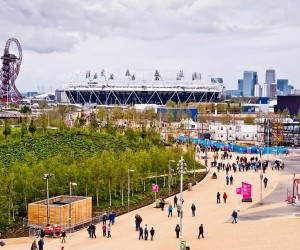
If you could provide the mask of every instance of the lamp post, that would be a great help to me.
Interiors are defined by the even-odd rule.
[[[128,169],[128,213],[130,210],[130,173],[132,172],[133,174],[134,170]]]
[[[262,194],[263,178],[263,169],[262,162],[262,158],[263,148],[264,150],[263,145],[261,145],[260,148],[260,167],[261,167],[260,171],[261,169],[260,174],[260,204],[262,204]]]
[[[205,139],[205,166],[207,169],[207,143],[208,139]]]
[[[171,169],[172,171],[171,166],[171,162],[176,162],[173,160],[169,160],[169,164],[168,179],[168,188],[169,196],[170,198],[171,184],[171,177],[170,179],[171,175]]]
[[[55,175],[53,174],[44,174],[44,178],[46,181],[47,197],[47,226],[50,225],[50,218],[49,203],[49,187],[48,183],[50,178]]]
[[[72,186],[77,186],[77,183],[73,182],[70,182],[69,185],[69,189],[70,193],[69,194],[70,198],[69,196],[70,201],[69,206],[69,226],[73,225],[72,224],[72,211],[71,206],[72,200],[71,202],[72,196]]]
[[[182,230],[183,232],[182,223],[182,217],[183,213],[182,204],[183,199],[182,195],[183,187],[183,173],[186,172],[187,168],[186,168],[187,166],[184,159],[183,160],[183,156],[181,156],[181,158],[178,163],[177,166],[177,171],[179,172],[180,176],[180,211],[180,238],[179,236],[180,242],[180,247],[179,249],[181,250],[182,236]]]

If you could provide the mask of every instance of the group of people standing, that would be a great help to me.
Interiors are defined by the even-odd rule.
[[[145,224],[144,229],[141,225],[139,228],[139,240],[141,239],[148,240],[149,231],[148,230],[147,224]],[[153,227],[151,227],[150,232],[151,240],[152,242],[155,232],[155,231]]]

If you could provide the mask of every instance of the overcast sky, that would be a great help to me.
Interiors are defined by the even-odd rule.
[[[265,69],[276,69],[277,78],[287,78],[296,88],[300,88],[300,72],[299,68],[300,52],[300,0],[294,0],[167,0],[27,0],[0,0],[0,51],[2,55],[7,39],[14,37],[19,40],[23,49],[23,59],[19,76],[15,83],[20,91],[46,90],[60,88],[62,82],[68,80],[73,73],[79,73],[87,70],[96,71],[103,69],[122,78],[127,68],[139,78],[152,79],[155,69],[159,70],[164,80],[176,76],[177,72],[182,69],[187,79],[191,79],[191,74],[195,71],[223,77],[227,89],[237,89],[237,79],[242,78],[244,69],[258,71],[258,81],[263,84],[265,77]],[[12,52],[16,52],[16,48],[12,45]]]

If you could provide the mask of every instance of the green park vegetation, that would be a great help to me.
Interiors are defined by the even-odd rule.
[[[181,155],[183,155],[189,170],[200,168],[199,164],[194,162],[194,146],[188,147],[184,150],[179,146],[173,146],[162,143],[160,136],[153,128],[117,128],[108,122],[101,130],[92,119],[88,127],[83,129],[78,118],[78,127],[71,129],[62,125],[65,110],[61,110],[61,115],[58,115],[57,124],[62,128],[50,130],[45,124],[48,118],[40,116],[37,120],[19,121],[18,127],[12,127],[9,121],[1,122],[2,128],[0,135],[0,230],[6,237],[15,233],[8,234],[9,229],[21,221],[27,214],[27,204],[31,202],[46,199],[46,182],[43,178],[44,173],[53,173],[54,175],[49,182],[50,197],[69,193],[69,182],[74,182],[78,184],[73,190],[73,195],[93,197],[93,209],[95,213],[114,208],[118,209],[119,214],[127,211],[127,176],[129,168],[135,171],[131,174],[131,207],[136,208],[154,202],[154,196],[152,192],[152,183],[158,183],[160,188],[158,196],[166,197],[168,193],[168,165],[170,159],[175,160],[172,167],[175,171],[172,180],[172,193],[178,192],[179,178],[176,174],[176,165]],[[193,174],[186,174],[185,179],[186,184],[192,180]],[[196,175],[198,181],[204,177],[204,173]]]

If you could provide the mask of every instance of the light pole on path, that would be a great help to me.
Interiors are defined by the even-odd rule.
[[[133,172],[134,172],[134,170],[128,169],[128,213],[130,210],[130,173]]]
[[[207,143],[208,139],[205,139],[205,166],[207,169]]]
[[[72,196],[72,186],[77,186],[77,183],[73,182],[71,182],[69,183],[69,187],[70,195],[69,193],[70,198],[68,199],[70,199],[69,208],[69,225],[71,228],[72,222],[72,210],[71,206],[72,200],[71,202]]]
[[[169,160],[169,164],[168,179],[168,190],[169,196],[170,198],[171,188],[171,177],[170,179],[171,175],[171,170],[172,172],[171,166],[171,162],[176,162],[173,160]]]
[[[55,175],[53,174],[44,174],[44,178],[46,181],[47,197],[47,226],[50,225],[50,218],[49,203],[49,184],[48,186],[49,182],[48,184],[50,178]]]
[[[183,156],[181,156],[181,158],[178,163],[177,166],[177,170],[180,175],[180,238],[179,236],[180,242],[180,248],[178,249],[182,250],[181,246],[182,240],[182,231],[183,233],[182,223],[183,211],[182,206],[183,196],[182,198],[183,186],[183,175],[185,171],[186,173],[187,168],[186,168],[187,166],[184,159],[183,160]]]
[[[263,145],[261,145],[260,148],[260,169],[261,167],[260,171],[261,169],[260,174],[260,204],[264,203],[262,201],[262,194],[263,178],[263,167],[262,160],[263,148],[264,150]]]

